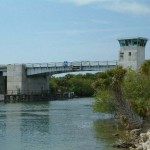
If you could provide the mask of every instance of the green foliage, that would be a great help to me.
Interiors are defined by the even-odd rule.
[[[94,104],[93,107],[95,111],[102,112],[112,112],[116,111],[116,107],[118,106],[119,101],[121,101],[121,99],[119,99],[116,97],[121,91],[121,85],[123,81],[124,77],[126,73],[126,70],[119,66],[117,68],[106,71],[108,72],[104,72],[96,75],[98,79],[93,83],[93,88],[97,91],[95,95],[96,95],[96,99]]]
[[[103,92],[97,92],[94,107],[96,111],[100,111],[104,112],[105,111],[107,112],[109,108],[109,105],[112,105],[112,101],[113,99],[117,99],[116,104],[118,103],[121,107],[121,101],[122,103],[126,100],[125,99],[130,103],[132,108],[136,113],[142,117],[145,117],[150,116],[150,60],[146,60],[141,67],[141,71],[140,72],[136,72],[130,69],[126,71],[120,67],[110,70],[104,73],[98,74],[97,73],[97,78],[98,78],[93,84],[94,89],[100,91],[104,90],[108,92],[101,94],[98,94]],[[107,99],[102,95],[106,93],[106,97],[109,93],[111,96],[110,100]],[[114,108],[116,107],[111,107]]]
[[[93,74],[87,74],[83,75],[81,74],[75,75],[67,74],[67,75],[63,77],[55,78],[54,77],[50,79],[50,86],[51,92],[53,95],[57,92],[59,91],[63,93],[64,92],[70,91],[74,92],[76,96],[81,97],[89,97],[93,96],[94,92],[94,90],[92,86],[92,84],[95,78],[95,75]]]
[[[126,96],[129,101],[130,99],[133,108],[140,116],[145,117],[150,115],[150,83],[150,79],[143,75],[143,73],[139,73],[131,70],[130,69],[126,75],[123,85],[124,95]]]
[[[124,80],[123,86],[124,92],[127,98],[130,99],[135,99],[133,100],[141,99],[145,100],[150,98],[150,79],[149,81],[146,77],[139,73],[131,70],[129,70]]]
[[[71,85],[70,87],[72,91],[74,91],[77,96],[82,97],[86,96],[88,97],[93,95],[94,91],[91,85],[93,81],[89,79],[85,79],[81,77],[77,77],[79,76],[72,78],[70,81],[70,85]]]
[[[137,100],[132,100],[131,103],[133,107],[133,108],[135,111],[136,112],[141,116],[143,117],[147,117],[150,116],[150,100],[136,99]]]
[[[94,111],[99,112],[106,112],[113,113],[115,110],[115,106],[114,101],[108,91],[102,90],[101,91],[97,91],[95,99],[95,104],[94,102],[93,107]]]
[[[141,68],[141,73],[145,75],[150,75],[150,60],[145,60],[143,64],[142,63],[140,70]]]
[[[104,90],[109,89],[114,90],[119,87],[120,87],[121,84],[123,80],[126,73],[126,70],[119,66],[117,68],[109,70],[106,72],[101,73],[97,75],[98,78],[93,84],[94,89],[99,89],[103,90],[106,89]]]
[[[129,97],[130,93],[127,92],[132,92],[128,89],[129,83],[131,86],[130,82],[127,84],[124,83],[125,76],[128,81],[128,77],[126,77],[126,70],[121,67],[116,67],[118,68],[112,69],[104,73],[102,73],[98,75],[99,77],[93,84],[94,89],[98,91],[96,95],[96,100],[94,106],[95,111],[106,112],[111,111],[109,112],[117,111],[117,114],[121,115],[119,116],[124,116],[125,119],[126,117],[126,124],[125,122],[126,127],[131,128],[133,128],[140,127],[142,123],[142,119],[135,113],[134,114],[133,108],[130,103],[126,97]],[[124,88],[122,87],[126,85],[126,88]],[[127,89],[129,90],[127,91],[126,89]]]

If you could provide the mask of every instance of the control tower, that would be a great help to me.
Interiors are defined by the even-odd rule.
[[[136,71],[138,71],[141,65],[145,60],[145,47],[148,40],[147,38],[139,37],[135,37],[133,38],[126,38],[118,39],[120,45],[119,58],[119,65],[123,66],[125,68],[132,67],[130,68]]]

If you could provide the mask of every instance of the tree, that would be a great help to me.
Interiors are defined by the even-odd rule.
[[[112,69],[104,73],[99,74],[99,79],[98,79],[93,83],[93,87],[98,91],[101,91],[102,95],[101,93],[99,100],[105,102],[105,104],[112,106],[110,105],[112,105],[114,109],[114,111],[118,111],[116,112],[121,116],[123,115],[126,119],[128,123],[128,127],[131,128],[136,128],[141,126],[142,124],[142,120],[140,116],[139,116],[135,113],[134,112],[130,103],[126,98],[123,92],[122,85],[127,71],[121,67],[120,66],[116,67],[118,68]],[[102,94],[109,95],[107,98]],[[109,100],[108,102],[108,98],[110,98]]]
[[[94,90],[92,86],[92,84],[95,78],[95,75],[91,74],[87,73],[89,74],[82,75],[82,74],[75,75],[67,74],[66,76],[57,78],[51,78],[50,80],[50,84],[51,94],[54,95],[55,95],[57,91],[61,91],[62,93],[70,91],[74,92],[76,96],[81,97],[89,97],[93,96],[94,92]]]
[[[69,81],[68,81],[70,84],[70,88],[72,92],[73,90],[75,94],[80,97],[86,97],[84,96],[88,97],[93,95],[94,93],[94,89],[93,91],[92,84],[93,80],[88,79],[84,79],[83,76],[80,76],[78,75],[76,76]]]
[[[142,117],[146,117],[150,115],[150,83],[150,79],[148,78],[140,72],[137,72],[130,70],[127,73],[122,87],[123,87],[124,94],[129,101],[130,99],[130,101],[135,112],[136,112]]]
[[[150,76],[150,60],[145,60],[143,64],[141,65],[140,69],[142,74],[149,76]]]

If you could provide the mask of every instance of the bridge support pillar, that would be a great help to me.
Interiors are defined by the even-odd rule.
[[[20,91],[24,91],[25,89],[26,80],[25,71],[25,65],[21,64],[11,64],[7,65],[7,89],[8,93],[10,91],[18,91],[18,92]]]
[[[48,91],[49,89],[49,80],[48,76],[39,75],[33,76],[26,76],[26,66],[23,64],[9,64],[11,65],[7,65],[7,90],[10,94],[11,91],[17,94],[17,93],[21,93],[20,92],[25,94],[34,92],[41,93],[43,92],[41,91]]]

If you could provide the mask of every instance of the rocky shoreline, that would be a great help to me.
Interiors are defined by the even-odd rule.
[[[113,147],[122,148],[129,148],[131,150],[150,150],[150,130],[146,131],[148,132],[143,133],[142,134],[141,129],[133,129],[135,130],[127,131],[125,137],[128,137],[128,140],[124,140],[124,141],[120,139],[118,142],[119,143],[114,144]]]

